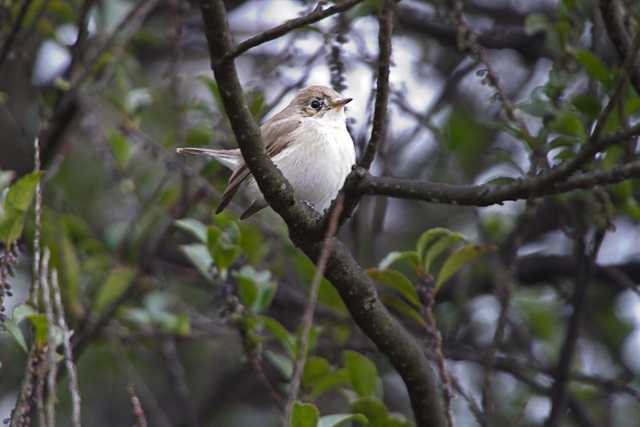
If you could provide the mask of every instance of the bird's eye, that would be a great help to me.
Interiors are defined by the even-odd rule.
[[[322,101],[318,99],[314,99],[311,103],[310,106],[314,109],[319,111],[322,107],[323,106],[323,102]]]

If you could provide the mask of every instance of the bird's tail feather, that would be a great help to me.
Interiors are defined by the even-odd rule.
[[[213,149],[203,148],[188,147],[184,148],[177,148],[176,151],[179,154],[183,153],[202,156],[211,157],[217,160],[218,162],[232,170],[237,169],[241,162],[242,157],[239,149]]]

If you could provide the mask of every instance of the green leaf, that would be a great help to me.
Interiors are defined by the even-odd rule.
[[[434,262],[442,253],[456,244],[465,241],[465,238],[462,234],[450,232],[448,235],[442,237],[437,241],[426,251],[424,260],[423,264],[423,268],[425,272],[429,273]]]
[[[402,300],[393,296],[385,296],[381,298],[384,305],[395,310],[400,313],[412,319],[422,326],[427,326],[422,316],[412,307],[407,304]]]
[[[16,342],[24,351],[26,354],[29,351],[23,334],[20,328],[15,320],[10,319],[5,321],[3,324],[4,327],[10,335],[14,338]]]
[[[320,415],[319,411],[315,405],[307,403],[296,401],[293,406],[290,425],[292,427],[316,427],[318,423]]]
[[[380,384],[377,369],[374,363],[360,353],[353,351],[345,351],[343,354],[344,360],[344,364],[349,373],[353,389],[360,397],[374,397],[378,391]]]
[[[136,270],[128,267],[115,267],[109,274],[99,290],[92,309],[97,313],[100,312],[109,306],[123,295],[136,275]]]
[[[420,306],[420,301],[415,288],[411,281],[403,274],[397,271],[389,269],[385,270],[372,269],[368,269],[367,272],[370,277],[376,281],[393,289],[399,292],[410,302],[416,306]]]
[[[121,169],[123,169],[127,166],[128,162],[131,157],[131,149],[130,144],[125,135],[117,131],[110,129],[107,134],[106,140],[111,147],[112,153],[116,162],[117,166]]]
[[[569,111],[563,111],[550,123],[549,127],[552,130],[565,135],[575,136],[584,140],[586,137],[586,131],[582,122],[576,113]]]
[[[407,261],[412,268],[415,269],[419,261],[418,258],[418,253],[415,251],[405,251],[401,252],[397,251],[392,251],[385,256],[380,262],[378,266],[378,270],[384,270],[388,269],[392,265],[401,261]]]
[[[42,174],[41,170],[40,172],[33,172],[24,176],[18,180],[11,186],[9,191],[5,200],[5,208],[14,209],[21,212],[26,212],[28,209],[34,196],[37,184]]]
[[[207,228],[207,246],[210,253],[216,266],[221,272],[225,272],[241,254],[241,248],[236,243],[239,239],[239,230],[236,223],[232,223],[223,230],[215,226],[211,226]]]
[[[537,33],[546,31],[549,27],[549,21],[547,17],[543,14],[537,13],[533,13],[526,16],[524,25],[525,33],[529,35],[533,35]]]
[[[182,218],[184,219],[175,220],[174,225],[178,228],[189,233],[194,237],[198,239],[202,243],[207,243],[207,228],[204,224],[197,220],[192,218]]]
[[[284,348],[289,354],[292,358],[295,354],[296,339],[281,323],[274,319],[270,317],[261,315],[257,317],[262,321],[265,328],[281,343]]]
[[[273,299],[277,288],[277,284],[271,280],[271,273],[268,271],[256,271],[252,266],[243,266],[239,271],[234,273],[234,277],[237,279],[240,298],[244,305],[249,308],[252,312],[258,313],[267,309]]]
[[[211,268],[213,264],[213,261],[207,247],[203,244],[190,244],[186,245],[181,245],[179,248],[180,250],[198,270],[202,275],[208,279],[212,279],[212,275]]]
[[[445,228],[438,227],[430,229],[422,233],[417,243],[417,251],[419,259],[422,260],[424,259],[425,253],[427,246],[437,239],[443,236],[447,235],[451,233],[451,231]]]
[[[30,316],[38,314],[38,312],[31,306],[25,303],[24,303],[15,307],[12,314],[12,319],[17,325],[22,321]]]
[[[480,256],[492,251],[496,249],[492,246],[488,245],[481,245],[469,244],[459,249],[450,255],[444,263],[438,274],[435,286],[436,293],[444,283],[450,278],[462,267],[466,264],[474,260]]]
[[[578,49],[576,53],[576,58],[591,78],[602,83],[605,88],[611,89],[613,85],[613,75],[604,62],[598,57],[588,50],[584,49]]]
[[[599,98],[591,94],[583,93],[585,94],[580,94],[573,98],[571,102],[577,110],[584,114],[591,119],[595,119],[598,115],[601,109],[601,102]],[[632,113],[627,110],[630,115]]]
[[[309,396],[310,399],[314,400],[323,394],[336,388],[346,386],[351,384],[349,372],[346,368],[341,368],[320,377],[313,382]]]
[[[362,413],[368,420],[371,427],[384,427],[388,416],[388,411],[383,402],[378,399],[370,397],[367,397],[356,400],[352,405],[352,411],[355,413]]]
[[[269,361],[275,366],[283,377],[288,380],[292,378],[293,372],[293,363],[291,359],[274,352],[270,351],[265,351],[264,354]]]
[[[354,421],[364,425],[368,424],[368,419],[362,414],[334,414],[321,417],[318,424],[318,427],[336,427],[348,421]]]
[[[322,377],[332,372],[332,368],[328,361],[322,357],[316,356],[312,356],[308,358],[305,364],[303,373],[302,378],[302,383],[303,387],[307,388],[311,388],[312,384],[317,380]]]

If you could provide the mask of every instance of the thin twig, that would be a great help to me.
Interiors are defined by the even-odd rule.
[[[305,16],[298,18],[289,20],[278,26],[274,27],[243,41],[228,51],[215,62],[218,64],[229,61],[239,56],[250,49],[264,43],[278,38],[292,31],[307,25],[310,25],[334,14],[346,11],[362,1],[363,0],[345,0],[323,10],[318,8]]]
[[[81,427],[81,398],[76,369],[73,357],[73,350],[70,342],[72,333],[69,329],[66,323],[59,284],[57,271],[53,270],[51,274],[51,288],[53,295],[54,307],[56,312],[57,322],[63,333],[63,345],[65,366],[69,376],[69,390],[71,398],[72,408],[72,417],[71,422],[73,427]]]
[[[56,388],[57,366],[57,358],[54,329],[56,324],[53,308],[49,280],[49,270],[50,252],[47,247],[43,253],[40,271],[41,276],[40,280],[42,289],[43,304],[47,320],[47,389],[46,416],[46,423],[47,427],[55,427],[55,408],[57,397]]]
[[[184,425],[190,427],[197,427],[198,423],[197,416],[193,406],[193,401],[186,380],[185,369],[178,353],[175,338],[172,337],[167,339],[163,340],[162,347],[163,356],[166,362],[168,374],[172,384],[174,384],[179,406],[180,406]]]
[[[33,271],[32,269],[33,281],[30,291],[29,300],[34,307],[38,307],[38,303],[40,283],[40,263],[41,251],[40,247],[41,227],[42,193],[42,186],[41,179],[39,178],[36,186],[35,205],[35,225],[33,247]],[[39,138],[37,136],[34,141],[34,172],[40,172],[41,167]]]
[[[313,324],[313,318],[317,300],[320,284],[331,252],[334,236],[337,230],[338,222],[343,206],[343,196],[339,194],[332,210],[321,251],[317,263],[317,267],[312,280],[309,292],[309,298],[302,319],[302,329],[296,356],[292,378],[289,389],[284,418],[285,422],[284,427],[288,427],[290,424],[291,413],[294,402],[297,398],[303,373],[309,346],[309,337],[311,328]]]
[[[429,276],[421,275],[418,290],[422,305],[421,313],[425,321],[426,327],[426,331],[430,339],[433,353],[435,358],[438,371],[442,385],[442,393],[447,423],[448,427],[454,427],[451,403],[454,396],[452,389],[451,379],[448,371],[446,367],[445,358],[442,349],[442,337],[437,326],[436,320],[433,314],[433,306],[435,301],[434,288],[434,280]]]
[[[567,331],[554,377],[554,382],[551,392],[551,411],[545,423],[545,427],[554,427],[558,426],[563,415],[568,402],[568,387],[570,379],[570,368],[577,345],[583,314],[585,310],[587,289],[592,279],[595,261],[600,247],[605,235],[605,231],[601,229],[596,231],[593,244],[590,250],[586,247],[583,227],[579,227],[575,241],[575,255],[580,261],[571,301],[572,307],[572,312],[568,322]]]
[[[134,417],[135,417],[136,421],[135,427],[147,427],[148,425],[145,413],[139,398],[136,393],[133,385],[129,385],[128,390],[130,396],[130,400],[132,405]]]
[[[377,73],[377,82],[375,106],[373,125],[370,141],[366,147],[363,155],[358,164],[365,169],[369,169],[374,160],[378,147],[386,137],[388,124],[387,113],[389,94],[389,77],[391,61],[392,41],[393,24],[396,4],[395,0],[384,0],[379,19],[379,28],[378,39],[379,49]]]

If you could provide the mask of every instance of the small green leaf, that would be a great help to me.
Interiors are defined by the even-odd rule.
[[[101,286],[94,303],[94,307],[93,309],[96,313],[102,311],[118,299],[126,290],[136,275],[136,270],[128,267],[117,267],[110,272],[105,281]]]
[[[332,415],[322,416],[319,421],[318,427],[337,427],[348,421],[354,421],[364,425],[368,424],[368,419],[362,414],[334,414]]]
[[[305,364],[303,373],[302,378],[302,385],[306,388],[310,388],[313,383],[320,378],[332,372],[332,368],[328,361],[322,357],[316,356],[312,356],[308,358]]]
[[[374,363],[360,353],[353,351],[345,351],[343,354],[344,360],[344,364],[349,373],[353,389],[362,397],[374,397],[378,391],[380,385],[380,381],[377,369]]]
[[[309,395],[310,399],[314,400],[326,392],[330,391],[338,387],[343,387],[351,384],[349,372],[346,368],[341,368],[327,374],[315,380],[312,385]]]
[[[462,234],[450,232],[448,235],[442,237],[437,241],[426,251],[424,260],[423,264],[423,268],[425,272],[429,273],[434,262],[442,253],[456,244],[465,241],[465,238]]]
[[[37,314],[29,316],[29,320],[33,326],[35,331],[35,344],[38,348],[42,348],[46,345],[48,337],[48,324],[47,320],[46,315],[42,314]]]
[[[10,188],[5,201],[5,208],[10,208],[22,212],[27,212],[35,193],[36,187],[39,181],[42,172],[33,172],[24,176],[15,182]]]
[[[415,251],[405,251],[401,252],[397,251],[392,251],[385,256],[380,262],[378,266],[378,270],[384,270],[388,269],[392,265],[401,261],[407,261],[410,266],[415,269],[418,263],[418,253]]]
[[[378,399],[370,397],[365,397],[360,399],[359,399],[352,404],[352,411],[355,413],[361,413],[367,418],[372,426],[379,427],[385,427],[385,422],[388,416],[388,411],[383,402]]]
[[[253,312],[258,313],[267,309],[275,295],[277,284],[271,280],[271,273],[268,271],[256,271],[252,266],[243,266],[239,271],[234,273],[234,277],[237,279],[238,283],[239,296],[244,305],[248,307]]]
[[[15,340],[18,345],[23,349],[25,353],[28,353],[28,348],[23,334],[20,328],[17,323],[13,320],[10,319],[5,321],[3,324],[4,327],[7,331]]]
[[[264,354],[266,357],[278,370],[283,377],[288,380],[292,378],[293,372],[293,363],[291,359],[274,352],[270,351],[265,351]]]
[[[496,249],[492,246],[488,245],[479,245],[469,244],[459,249],[448,257],[439,271],[435,286],[436,293],[444,283],[450,278],[462,267],[480,256],[492,251]]]
[[[296,401],[293,406],[291,418],[290,427],[317,427],[320,416],[319,411],[315,405],[307,403]]]
[[[597,56],[588,50],[584,49],[578,49],[576,53],[576,58],[591,78],[602,83],[605,88],[610,89],[613,84],[613,75],[604,62]]]
[[[12,320],[17,324],[18,324],[25,319],[30,316],[38,314],[36,310],[31,306],[25,303],[24,303],[15,307],[12,314]]]
[[[292,358],[295,354],[296,339],[281,323],[274,319],[270,317],[261,315],[257,317],[262,321],[265,328],[281,343],[284,348],[289,354]]]
[[[106,140],[111,147],[112,153],[117,165],[120,169],[124,169],[126,167],[129,160],[131,156],[131,148],[129,142],[125,136],[121,133],[112,129],[107,132]]]
[[[207,243],[207,228],[204,224],[197,220],[192,218],[182,218],[184,219],[175,220],[174,225],[178,228],[183,230],[189,233],[203,243]]]
[[[400,299],[393,296],[385,296],[381,298],[384,305],[412,319],[422,326],[426,326],[426,323],[423,318],[414,308],[410,306]]]
[[[370,277],[376,281],[393,289],[399,292],[410,302],[416,306],[420,305],[419,297],[412,282],[403,274],[397,271],[389,269],[385,270],[372,269],[368,269],[367,272]]]
[[[547,17],[543,14],[537,13],[533,13],[526,16],[524,25],[525,33],[529,35],[533,35],[540,32],[546,31],[549,26],[549,21]]]
[[[586,131],[582,122],[576,113],[569,111],[563,111],[549,124],[550,129],[559,133],[566,135],[574,136],[582,139],[586,138]]]
[[[212,275],[211,268],[213,264],[212,258],[207,248],[204,244],[190,244],[188,245],[181,245],[179,248],[180,250],[198,270],[205,278],[211,279]]]
[[[417,251],[419,259],[423,260],[427,246],[437,239],[443,236],[451,233],[451,231],[445,228],[438,227],[430,229],[422,233],[417,243]]]

